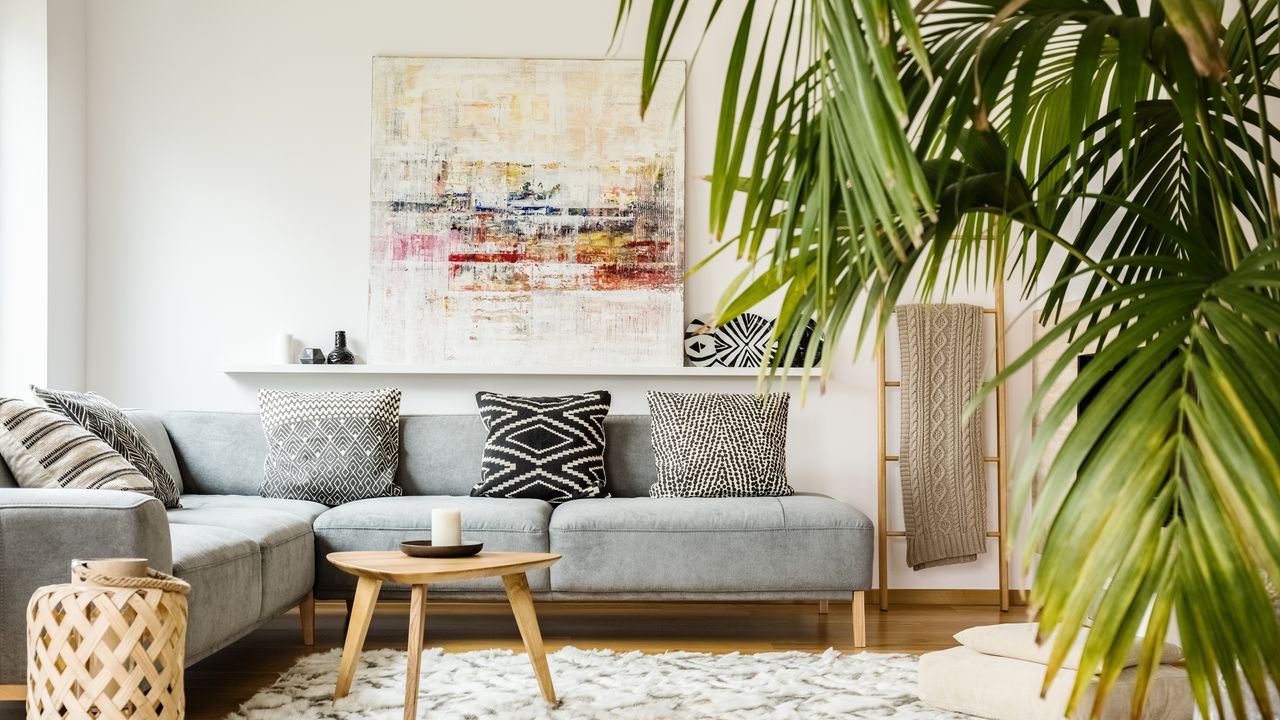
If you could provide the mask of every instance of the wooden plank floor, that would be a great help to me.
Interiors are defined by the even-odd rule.
[[[818,614],[817,603],[543,603],[537,608],[548,653],[566,646],[654,652],[681,650],[715,652],[821,651],[830,647],[853,653],[851,604],[831,602],[829,615]],[[304,653],[297,614],[293,612],[270,623],[187,671],[188,718],[192,720],[219,719],[273,681]],[[1026,621],[1026,608],[1016,607],[1006,614],[993,607],[950,605],[898,605],[883,613],[867,602],[868,651],[918,653],[955,646],[952,634],[970,626]],[[498,647],[522,652],[520,637],[509,607],[504,603],[429,603],[426,627],[427,644],[453,652]],[[366,648],[405,647],[407,623],[406,603],[381,603],[369,632]],[[341,646],[345,607],[340,603],[319,603],[315,653]],[[23,716],[21,703],[0,703],[0,720],[17,720]]]

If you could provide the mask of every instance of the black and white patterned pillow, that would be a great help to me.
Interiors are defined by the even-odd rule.
[[[792,495],[793,491],[787,481],[785,456],[789,395],[781,392],[767,395],[744,394],[648,392],[648,402],[652,419],[652,435],[659,480],[650,488],[650,497],[743,497]]]
[[[180,507],[180,493],[176,482],[160,461],[153,446],[122,410],[105,398],[94,393],[83,393],[42,388],[32,385],[31,389],[34,395],[51,410],[73,421],[102,440],[152,482],[155,496],[168,508]]]
[[[259,391],[259,402],[268,448],[260,494],[265,497],[309,500],[332,506],[367,498],[402,495],[402,491],[394,482],[399,456],[399,413],[401,393],[397,388],[363,392],[332,392],[304,393],[263,389]]]
[[[21,488],[49,488],[126,490],[154,495],[154,485],[119,453],[94,434],[61,414],[29,402],[10,398],[0,398],[0,454]],[[30,552],[39,552],[39,548],[32,548]]]
[[[471,496],[540,499],[555,504],[575,499],[607,496],[604,460],[606,441],[603,424],[610,408],[611,394],[605,391],[595,391],[586,394],[557,397],[527,397],[478,392],[476,397],[481,417],[489,432],[482,458],[482,480],[472,488]]]

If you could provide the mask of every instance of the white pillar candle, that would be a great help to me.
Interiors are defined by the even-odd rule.
[[[461,515],[460,510],[451,508],[436,508],[431,511],[431,534],[433,546],[449,546],[461,544]]]

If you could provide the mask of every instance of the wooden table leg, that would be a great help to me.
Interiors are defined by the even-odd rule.
[[[342,655],[334,695],[335,700],[346,696],[350,688],[376,604],[382,581],[374,578],[361,576],[359,579],[349,621],[349,625]]]
[[[557,699],[548,665],[535,610],[527,579],[524,572],[502,576],[506,592],[521,634],[530,661],[533,668],[543,697],[552,706],[558,705]]]
[[[419,684],[421,654],[423,649],[427,586],[423,585],[413,585],[411,591],[411,599],[408,638],[408,655],[405,679],[405,693],[404,720],[415,720],[417,699]]]

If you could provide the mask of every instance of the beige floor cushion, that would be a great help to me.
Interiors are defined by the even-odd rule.
[[[1044,665],[980,653],[965,646],[922,655],[919,672],[919,698],[937,708],[998,720],[1062,720],[1070,691],[1077,674],[1070,670],[1060,670],[1045,699],[1038,696],[1046,669]],[[1184,669],[1163,664],[1152,681],[1141,720],[1191,720],[1194,705]],[[1129,720],[1129,700],[1138,670],[1130,668],[1122,672],[1114,689],[1108,696],[1101,720]],[[1092,707],[1093,699],[1091,691],[1069,720],[1086,720]]]
[[[1040,646],[1035,642],[1039,623],[1006,623],[994,625],[969,628],[958,633],[953,637],[964,646],[985,654],[1027,661],[1047,665],[1052,648],[1051,639]],[[1064,669],[1078,670],[1088,630],[1078,634],[1062,665]],[[1176,645],[1165,642],[1161,658],[1161,664],[1171,664],[1183,660],[1182,650]],[[1138,636],[1127,657],[1125,667],[1137,666],[1141,654],[1143,638]]]

